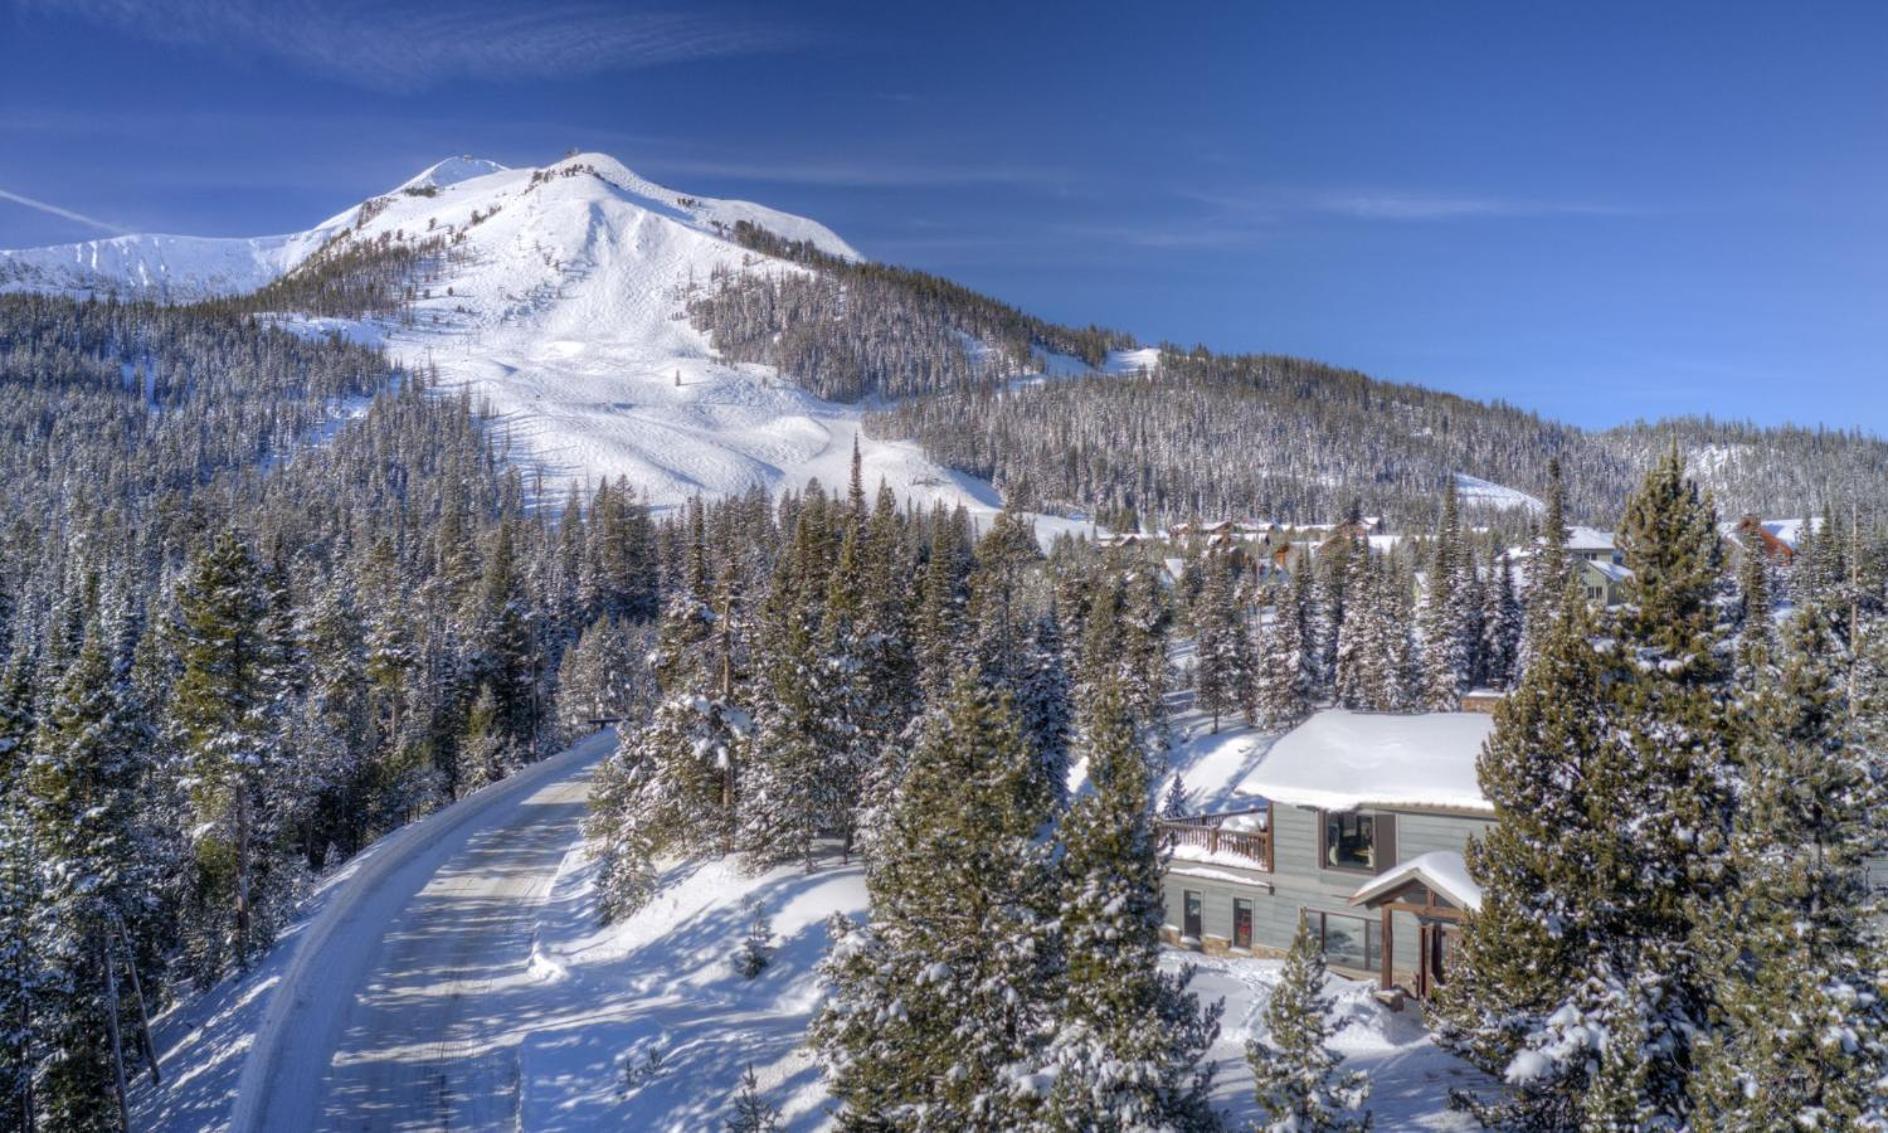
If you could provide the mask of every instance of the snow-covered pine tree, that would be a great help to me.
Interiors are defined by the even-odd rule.
[[[0,894],[0,1129],[11,1133],[33,1129],[33,1078],[37,1060],[35,1002],[42,994],[42,973],[34,931],[40,886],[34,870],[32,836],[19,791],[9,790],[0,800]]]
[[[1168,649],[1173,617],[1168,597],[1155,568],[1141,563],[1127,572],[1124,582],[1124,599],[1121,611],[1122,654],[1130,680],[1122,689],[1144,737],[1150,737],[1158,746],[1165,743]]]
[[[1422,704],[1431,711],[1453,711],[1459,708],[1461,695],[1469,686],[1476,669],[1477,628],[1468,617],[1473,605],[1471,586],[1473,567],[1461,530],[1455,486],[1451,479],[1445,488],[1441,520],[1433,544],[1419,615],[1423,668]]]
[[[1465,924],[1461,962],[1438,1002],[1441,1041],[1509,1083],[1506,1096],[1474,1102],[1486,1120],[1517,1129],[1682,1127],[1689,1119],[1692,1046],[1714,1009],[1703,936],[1721,921],[1730,881],[1731,788],[1737,776],[1727,756],[1730,726],[1724,699],[1717,535],[1712,517],[1674,452],[1655,466],[1629,504],[1619,540],[1634,573],[1629,598],[1600,655],[1584,602],[1563,602],[1558,623],[1516,693],[1503,705],[1479,767],[1483,791],[1496,807],[1498,822],[1468,856],[1471,872],[1483,889],[1482,909]]]
[[[1203,1011],[1196,995],[1186,990],[1193,972],[1160,972],[1161,866],[1150,811],[1150,781],[1145,757],[1119,687],[1111,681],[1099,693],[1081,734],[1093,791],[1077,802],[1063,825],[1064,850],[1061,916],[1067,951],[1067,983],[1056,1035],[1045,1060],[1053,1082],[1044,1119],[1052,1129],[1107,1131],[1149,1130],[1204,1131],[1220,1128],[1209,1099],[1213,1070],[1201,1060],[1218,1034],[1219,1005]]]
[[[1246,1052],[1262,1117],[1254,1129],[1266,1133],[1365,1133],[1373,1127],[1372,1115],[1365,1107],[1372,1089],[1365,1072],[1340,1070],[1343,1056],[1329,1048],[1335,1029],[1329,1020],[1333,1000],[1325,993],[1326,967],[1321,945],[1302,919],[1265,1011],[1267,1035],[1248,1040]]]
[[[1030,629],[1026,649],[1021,659],[1023,667],[1013,683],[1013,702],[1020,724],[1036,756],[1035,774],[1045,807],[1058,812],[1066,801],[1073,696],[1060,624],[1052,606],[1042,612]]]
[[[1572,1042],[1558,1061],[1543,1053],[1550,1019],[1595,966],[1603,966],[1619,925],[1611,918],[1610,893],[1627,885],[1633,868],[1629,835],[1619,828],[1606,800],[1587,788],[1626,759],[1614,740],[1616,711],[1604,691],[1612,667],[1589,643],[1596,628],[1584,603],[1561,604],[1560,620],[1537,646],[1536,658],[1516,690],[1497,708],[1495,732],[1477,762],[1481,790],[1494,806],[1498,822],[1466,852],[1470,872],[1482,889],[1481,907],[1466,916],[1458,964],[1436,999],[1436,1024],[1439,1043],[1512,1086],[1508,1093],[1492,1098],[1461,1097],[1489,1127],[1545,1132],[1583,1127],[1583,1101],[1596,1049]]]
[[[560,727],[566,739],[574,739],[595,729],[599,720],[639,721],[654,698],[653,678],[644,661],[649,643],[644,630],[633,628],[618,619],[600,618],[586,627],[574,645],[563,654],[559,669],[556,704]]]
[[[1229,564],[1210,554],[1201,565],[1204,581],[1193,612],[1196,647],[1196,699],[1198,708],[1211,714],[1213,732],[1217,734],[1222,714],[1250,713],[1254,697],[1254,664],[1251,641],[1243,616],[1236,580]]]
[[[1741,761],[1749,787],[1733,835],[1739,890],[1715,930],[1699,937],[1714,959],[1717,1015],[1695,1058],[1693,1128],[1710,1133],[1749,1133],[1777,1129],[1867,1129],[1888,1123],[1888,992],[1877,961],[1885,946],[1880,903],[1868,884],[1868,862],[1888,853],[1888,834],[1879,819],[1888,791],[1878,759],[1855,742],[1840,676],[1840,653],[1820,611],[1805,607],[1788,622],[1781,672],[1771,664],[1753,664],[1753,702],[1742,741]]]
[[[1412,650],[1402,589],[1408,578],[1382,557],[1359,551],[1351,560],[1352,579],[1347,586],[1346,618],[1340,630],[1335,689],[1339,704],[1354,710],[1388,712],[1405,710],[1409,702],[1412,673]]]
[[[1276,730],[1293,726],[1309,715],[1314,678],[1311,672],[1311,625],[1309,569],[1294,570],[1289,587],[1274,589],[1274,605],[1270,620],[1261,620],[1257,641],[1256,714],[1259,725]]]
[[[1565,492],[1559,459],[1551,458],[1548,467],[1549,482],[1540,528],[1534,552],[1527,562],[1526,573],[1524,629],[1516,666],[1517,674],[1531,663],[1535,650],[1551,631],[1558,619],[1559,607],[1567,598],[1568,581],[1571,569],[1567,548],[1568,532],[1565,514]]]
[[[33,1028],[33,1001],[39,990],[39,965],[33,939],[34,912],[41,888],[35,875],[32,830],[25,811],[24,773],[30,759],[34,729],[32,655],[22,641],[0,676],[0,1130],[21,1131],[32,1129],[32,1082],[36,1058]]]
[[[855,711],[854,665],[840,641],[850,635],[849,624],[836,627],[840,638],[828,638],[822,620],[838,594],[837,614],[850,624],[858,607],[856,582],[835,576],[832,513],[830,502],[812,485],[795,525],[792,540],[778,561],[759,618],[755,715],[758,726],[740,795],[738,843],[758,866],[798,860],[811,870],[815,840],[823,834],[843,831],[856,805],[860,772],[851,747]],[[856,575],[861,568],[857,536],[840,548],[844,571]]]
[[[740,1086],[732,1104],[732,1111],[725,1126],[726,1133],[777,1133],[780,1127],[779,1112],[760,1092],[752,1064],[743,1070]]]
[[[1485,590],[1483,622],[1481,683],[1496,690],[1508,690],[1518,678],[1519,657],[1524,624],[1524,613],[1515,588],[1513,566],[1508,554],[1491,542],[1487,567],[1488,584]]]
[[[943,703],[924,717],[867,878],[872,920],[863,927],[837,915],[831,925],[833,944],[821,971],[831,990],[808,1039],[825,1068],[841,1127],[910,1130],[1006,1130],[1025,1127],[1042,1102],[1027,1073],[1038,1065],[1053,1028],[1060,978],[1054,865],[1038,834],[1048,816],[1029,804],[1032,755],[1006,696],[979,683],[973,671],[964,671]]]
[[[939,505],[928,520],[928,552],[913,629],[919,681],[927,699],[937,699],[947,692],[962,659],[966,636],[965,586],[969,564],[964,533],[955,519]]]
[[[733,960],[735,970],[743,979],[752,980],[762,974],[771,962],[773,950],[773,934],[770,916],[756,898],[750,896],[742,903],[747,925],[741,943],[737,948]]]
[[[1751,547],[1744,552],[1738,571],[1738,625],[1733,658],[1736,679],[1741,691],[1747,694],[1765,681],[1767,668],[1775,663],[1778,656],[1772,599],[1771,572],[1765,555],[1760,547]]]
[[[184,783],[193,808],[192,835],[198,867],[190,923],[193,966],[201,978],[212,978],[232,964],[245,967],[270,936],[283,881],[276,851],[275,800],[270,797],[282,708],[280,679],[274,668],[273,644],[266,635],[270,603],[263,573],[248,545],[233,532],[225,532],[193,562],[178,592],[174,645],[182,666],[171,707],[171,720],[184,761]]]
[[[37,731],[21,783],[41,896],[33,908],[32,945],[40,967],[31,1004],[33,1032],[54,1055],[43,1062],[34,1085],[33,1106],[44,1127],[83,1132],[118,1131],[105,962],[109,941],[148,895],[149,883],[135,811],[143,775],[141,727],[124,713],[101,627],[95,615],[77,657],[62,677]]]

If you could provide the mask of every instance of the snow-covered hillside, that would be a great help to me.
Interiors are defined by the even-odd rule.
[[[1523,510],[1538,513],[1544,510],[1545,505],[1540,499],[1518,490],[1462,473],[1457,473],[1454,477],[1459,500],[1465,506],[1476,505],[1503,510]]]
[[[138,235],[0,255],[0,289],[148,296],[173,301],[254,290],[305,262],[316,250],[386,240],[406,244],[443,237],[452,249],[405,320],[362,323],[281,312],[281,323],[306,333],[341,333],[383,346],[404,365],[435,367],[445,385],[468,387],[498,413],[515,457],[542,474],[546,495],[555,501],[568,486],[624,475],[660,506],[673,506],[695,493],[732,494],[758,483],[777,491],[815,476],[830,487],[844,484],[854,442],[862,451],[868,485],[884,478],[906,499],[964,505],[986,517],[1002,505],[990,486],[940,467],[914,445],[873,441],[860,431],[861,408],[813,398],[764,366],[724,364],[682,311],[690,292],[708,287],[717,272],[797,272],[805,269],[746,250],[731,239],[732,227],[743,220],[841,257],[859,254],[825,225],[753,204],[694,196],[656,185],[605,154],[577,154],[540,169],[510,169],[472,158],[451,158],[303,233],[243,240]],[[1044,518],[1042,534],[1082,526]],[[1152,360],[1123,358],[1111,367],[1125,372]],[[1065,373],[1069,361],[1050,358],[1044,369]]]

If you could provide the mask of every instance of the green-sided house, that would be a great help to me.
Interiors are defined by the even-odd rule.
[[[1423,997],[1446,980],[1463,910],[1479,906],[1480,892],[1467,875],[1461,854],[1467,841],[1493,823],[1493,809],[1477,787],[1475,760],[1494,723],[1489,713],[1372,714],[1324,710],[1278,740],[1235,791],[1245,802],[1213,813],[1163,820],[1161,827],[1173,852],[1164,879],[1167,940],[1174,946],[1219,954],[1280,955],[1289,947],[1301,917],[1310,919],[1333,970]]]

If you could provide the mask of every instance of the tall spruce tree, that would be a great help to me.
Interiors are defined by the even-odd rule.
[[[1289,586],[1274,589],[1274,605],[1270,619],[1261,621],[1258,637],[1256,691],[1258,722],[1264,727],[1276,729],[1294,725],[1309,715],[1314,677],[1311,671],[1311,625],[1309,569],[1294,570]]]
[[[1036,836],[1048,815],[1031,803],[1031,752],[1006,697],[963,671],[947,700],[924,719],[867,878],[872,920],[863,927],[837,915],[831,925],[833,946],[821,970],[832,991],[813,1024],[809,1040],[826,1070],[840,1128],[854,1130],[1009,1130],[1026,1127],[1041,1107],[1041,1097],[1025,1083],[1052,1035],[1061,976],[1054,867],[1047,847]]]
[[[1221,1004],[1202,1011],[1197,996],[1186,989],[1193,972],[1160,972],[1161,868],[1152,822],[1148,766],[1119,688],[1111,682],[1099,692],[1081,733],[1093,791],[1076,803],[1064,825],[1062,924],[1066,936],[1067,980],[1057,1033],[1046,1059],[1053,1081],[1044,1118],[1050,1129],[1075,1131],[1214,1130],[1220,1126],[1208,1099],[1214,1069],[1201,1061],[1217,1035]]]
[[[1879,759],[1856,744],[1840,677],[1840,654],[1821,612],[1809,607],[1790,620],[1782,665],[1757,664],[1749,724],[1743,731],[1741,759],[1749,790],[1738,812],[1733,844],[1739,886],[1717,926],[1700,938],[1712,951],[1718,1012],[1701,1045],[1693,1087],[1696,1129],[1740,1133],[1777,1129],[1867,1129],[1888,1125],[1888,981],[1877,962],[1885,946],[1879,899],[1867,882],[1869,859],[1888,855],[1888,836],[1879,819],[1888,791]]]
[[[1217,734],[1222,714],[1241,713],[1252,716],[1255,696],[1252,646],[1240,605],[1238,589],[1230,564],[1210,555],[1201,567],[1205,579],[1195,603],[1193,616],[1196,648],[1196,696],[1198,708],[1211,714],[1212,731]]]
[[[1473,593],[1473,567],[1469,549],[1464,545],[1453,479],[1445,489],[1441,521],[1435,537],[1419,618],[1423,649],[1422,703],[1432,711],[1455,711],[1463,694],[1476,672],[1479,629],[1477,602]]]
[[[1521,1129],[1682,1127],[1690,1120],[1693,1043],[1714,1013],[1714,980],[1702,959],[1735,879],[1729,850],[1736,772],[1728,751],[1731,720],[1727,707],[1718,544],[1713,518],[1674,451],[1653,469],[1629,504],[1619,539],[1633,573],[1627,601],[1597,653],[1583,602],[1562,602],[1559,621],[1519,689],[1503,706],[1480,766],[1483,791],[1495,805],[1499,823],[1470,852],[1470,870],[1484,890],[1482,909],[1467,921],[1459,970],[1441,996],[1442,1041],[1509,1082],[1506,1098],[1479,1102],[1485,1116]]]
[[[1527,583],[1524,598],[1525,613],[1521,647],[1517,660],[1517,672],[1530,665],[1535,651],[1545,639],[1558,619],[1559,607],[1566,600],[1571,566],[1567,549],[1568,533],[1565,514],[1565,491],[1559,459],[1552,458],[1548,467],[1549,483],[1535,551],[1527,565]]]
[[[178,595],[174,645],[182,666],[171,710],[177,745],[185,761],[185,786],[193,808],[193,840],[196,852],[194,966],[204,977],[213,977],[230,965],[246,966],[269,937],[276,898],[281,894],[271,776],[282,709],[278,650],[266,634],[270,602],[261,566],[244,540],[228,531],[194,561]]]
[[[33,909],[32,938],[38,962],[32,1021],[36,1035],[54,1054],[43,1063],[34,1091],[34,1109],[47,1128],[106,1131],[118,1129],[111,1042],[112,1019],[106,965],[114,940],[150,891],[134,812],[144,772],[140,726],[127,716],[96,615],[78,655],[62,677],[36,736],[22,782],[41,894]]]

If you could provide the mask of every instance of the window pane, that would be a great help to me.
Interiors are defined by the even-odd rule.
[[[1329,963],[1343,967],[1364,970],[1376,970],[1380,965],[1380,943],[1378,939],[1378,926],[1365,919],[1333,914],[1322,914],[1324,927],[1323,950]]]
[[[1250,900],[1234,898],[1234,929],[1233,942],[1235,946],[1248,948],[1251,947],[1253,906]]]
[[[1203,902],[1201,893],[1197,891],[1184,890],[1184,933],[1195,938],[1201,935],[1202,908]]]
[[[1375,867],[1374,831],[1375,825],[1374,816],[1351,814],[1330,814],[1326,820],[1326,865],[1335,868],[1368,870]]]

